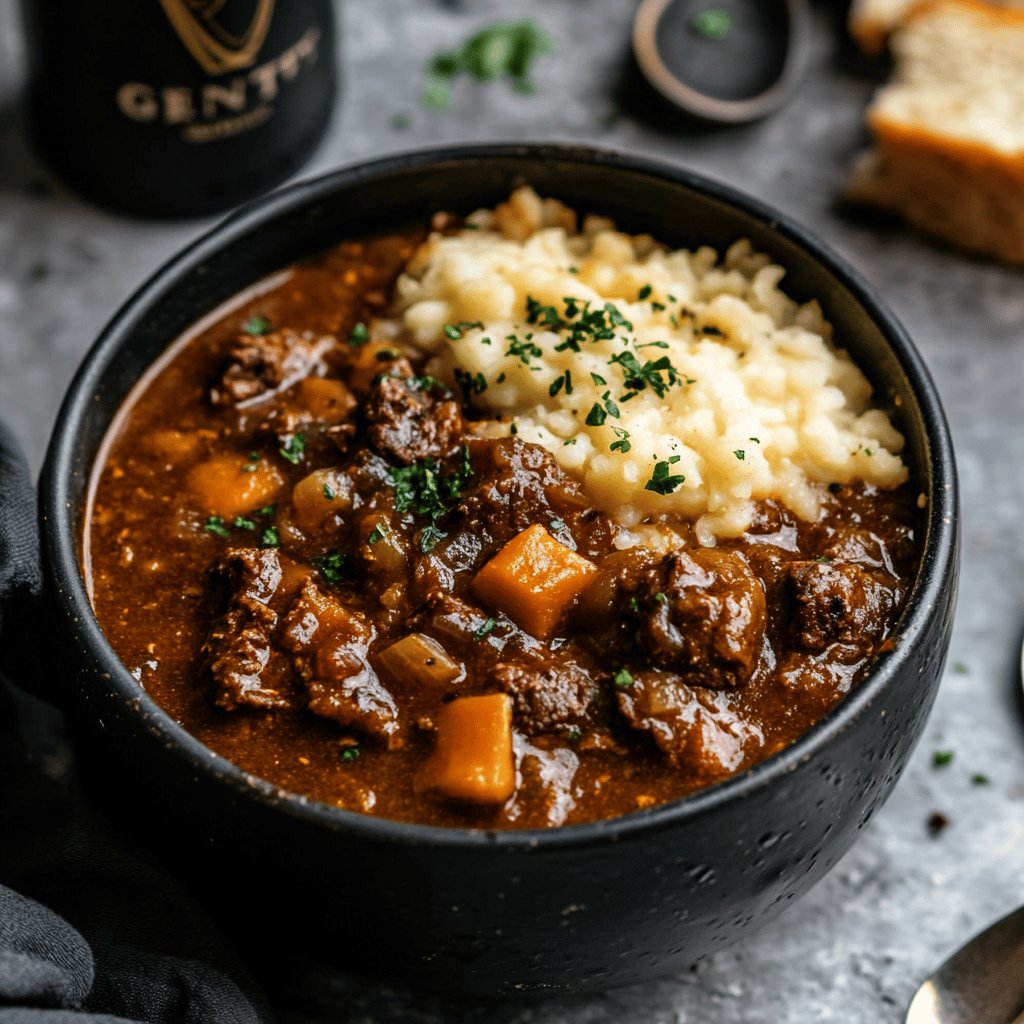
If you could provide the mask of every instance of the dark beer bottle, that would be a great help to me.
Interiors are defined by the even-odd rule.
[[[68,186],[102,206],[134,214],[168,216],[207,214],[228,208],[277,184],[306,162],[327,128],[336,86],[332,0],[22,0],[29,55],[29,116],[35,145]]]

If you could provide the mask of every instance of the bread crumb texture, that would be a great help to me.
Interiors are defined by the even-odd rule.
[[[902,25],[911,13],[921,6],[920,0],[852,0],[849,16],[849,27],[851,34],[864,52],[871,56],[879,56],[884,50],[890,34],[897,28]],[[988,6],[1016,9],[1024,9],[1024,0],[986,0]]]
[[[778,287],[785,270],[741,240],[721,256],[709,247],[671,251],[647,236],[628,236],[605,219],[590,217],[579,228],[573,211],[522,187],[496,209],[476,212],[456,233],[435,233],[417,250],[397,284],[395,336],[432,356],[426,371],[465,393],[482,416],[481,431],[490,436],[513,434],[547,448],[563,469],[580,481],[590,499],[625,527],[639,529],[668,515],[690,519],[702,544],[741,534],[750,526],[755,500],[777,499],[806,520],[817,518],[825,485],[860,480],[888,489],[908,478],[899,454],[904,442],[885,413],[871,404],[871,386],[843,349],[835,347],[818,303],[797,304]]]

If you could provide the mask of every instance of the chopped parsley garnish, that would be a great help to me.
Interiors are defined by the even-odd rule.
[[[335,499],[336,493],[332,486],[328,483],[323,484],[323,495],[326,500],[330,501]]]
[[[721,8],[708,8],[695,14],[691,21],[691,27],[695,34],[707,39],[717,41],[725,38],[730,32],[732,25],[732,17],[729,12]]]
[[[462,391],[464,398],[468,400],[470,396],[482,394],[487,389],[488,385],[486,379],[480,371],[474,375],[457,367],[454,371],[456,382]]]
[[[751,442],[759,444],[761,443],[759,438],[757,437],[752,436],[747,439],[751,441]]]
[[[556,532],[566,529],[566,524],[560,517],[550,520],[549,527],[551,531]]]
[[[526,300],[527,322],[531,324],[537,324],[559,330],[564,324],[555,306],[543,304],[531,296],[527,296]],[[576,315],[576,299],[569,298],[563,300],[567,307],[567,317]],[[569,312],[570,307],[575,311]]]
[[[578,274],[580,269],[576,266],[569,266],[567,269],[569,274]]]
[[[437,54],[426,65],[426,76],[422,98],[424,106],[437,110],[449,110],[452,100],[452,82],[463,73],[482,83],[509,77],[516,92],[528,94],[533,91],[530,72],[535,59],[554,50],[551,37],[531,20],[517,22],[491,25],[472,35],[456,50]]]
[[[954,673],[959,674],[968,674],[968,667],[962,662],[957,661],[953,665],[953,669]]]
[[[955,756],[954,751],[950,750],[935,750],[932,759],[933,766],[938,767],[946,766],[952,763]]]
[[[638,600],[635,596],[631,596],[629,600],[628,605],[630,609],[635,613],[640,613],[640,605]]]
[[[241,529],[252,532],[256,531],[258,527],[256,522],[254,520],[240,516],[237,516],[233,521],[233,526],[237,529]]]
[[[407,378],[407,384],[412,390],[421,391],[429,391],[434,390],[439,392],[445,397],[451,397],[451,393],[447,386],[444,382],[431,375],[424,375]]]
[[[578,743],[582,737],[582,732],[578,727],[574,726],[567,729],[566,738],[570,743]]]
[[[489,616],[479,628],[474,631],[473,635],[473,639],[478,641],[483,639],[495,629],[498,619]]]
[[[622,428],[613,425],[611,428],[618,439],[609,446],[611,451],[618,451],[624,454],[631,450],[631,445],[629,432]]]
[[[287,445],[279,450],[281,456],[294,465],[298,465],[304,457],[306,445],[306,439],[304,434],[300,432],[292,436]]]
[[[333,549],[322,555],[313,557],[310,561],[327,583],[332,584],[339,584],[343,578],[344,555]]]
[[[590,376],[594,384],[598,386],[606,386],[607,382],[605,378],[595,373],[591,372]]]
[[[741,461],[745,461],[745,451],[741,449],[736,449],[733,453],[736,458]]]
[[[571,394],[573,390],[573,386],[571,376],[571,371],[566,370],[563,374],[556,378],[549,387],[549,396],[554,397],[564,388],[566,395]]]
[[[624,351],[611,357],[609,362],[619,365],[622,370],[625,384],[629,389],[638,392],[647,387],[651,388],[659,398],[663,398],[671,387],[679,384],[682,378],[667,356],[663,356],[656,360],[649,360],[642,364],[632,352]]]
[[[518,435],[518,429],[517,425],[513,422],[510,426],[509,431],[511,436],[515,436]]]
[[[724,332],[716,326],[712,325],[706,325],[701,328],[701,333],[708,336],[724,336]]]
[[[585,423],[589,426],[600,426],[604,424],[607,416],[606,412],[599,403],[594,403],[591,408],[586,418]]]
[[[276,505],[270,504],[260,508],[253,514],[262,518],[269,518],[274,516],[276,512]]]
[[[377,522],[368,536],[367,541],[369,545],[373,545],[388,536],[388,530],[385,524]]]
[[[436,546],[439,541],[447,537],[447,534],[432,523],[426,526],[421,532],[420,541],[420,545],[422,553],[430,553]]]
[[[668,601],[667,595],[663,592],[657,592],[654,596],[655,601],[659,603],[667,603]]]
[[[251,336],[261,336],[267,334],[271,327],[270,323],[265,317],[258,315],[253,315],[243,326],[243,331]]]
[[[341,761],[350,763],[355,761],[360,757],[361,751],[360,747],[357,745],[350,745],[343,748],[341,752]]]
[[[613,680],[616,687],[623,689],[627,689],[633,685],[634,679],[631,673],[627,669],[623,668],[615,673]]]
[[[223,538],[230,538],[231,535],[230,530],[226,525],[223,518],[219,516],[210,516],[204,523],[202,528],[204,532],[207,532]]]
[[[260,542],[261,546],[269,548],[275,548],[280,546],[280,538],[277,528],[273,526],[268,526],[262,532],[260,536]]]
[[[650,490],[662,495],[666,495],[672,493],[685,482],[685,475],[670,475],[670,466],[680,461],[680,455],[670,457],[667,461],[660,461],[656,463],[651,479],[646,482],[645,489]]]
[[[539,358],[543,354],[541,348],[531,341],[530,337],[522,339],[515,335],[510,335],[506,338],[510,343],[509,347],[504,355],[517,357],[525,365],[529,366],[532,358]]]
[[[437,460],[430,458],[423,459],[409,466],[391,468],[389,481],[394,491],[395,510],[400,513],[410,511],[431,521],[421,532],[421,550],[426,554],[446,535],[439,527],[439,522],[458,504],[464,487],[473,475],[468,446],[462,446],[462,460],[459,469],[451,473],[441,475]]]
[[[460,340],[465,330],[474,329],[483,329],[484,325],[481,321],[471,322],[467,321],[463,321],[456,324],[445,324],[443,328],[444,334],[451,340]]]
[[[652,287],[650,284],[646,284],[638,291],[638,301],[643,301],[648,299],[652,293]]]
[[[370,338],[369,329],[365,323],[359,321],[352,329],[347,340],[349,345],[356,347],[361,346],[368,342]]]
[[[990,784],[990,778],[986,775],[982,773],[976,773],[971,775],[971,784],[978,786]]]

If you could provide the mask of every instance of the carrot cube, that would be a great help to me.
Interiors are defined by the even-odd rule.
[[[436,718],[437,732],[435,750],[422,769],[419,779],[419,789],[438,792],[453,799],[479,804],[504,804],[515,790],[515,769],[512,740],[512,711],[510,698],[505,693],[459,698],[443,706]]]
[[[550,638],[567,608],[578,596],[596,569],[594,563],[576,553],[555,539],[540,524],[535,524],[513,538],[477,573],[473,583],[474,592],[485,604],[506,614],[525,631],[540,639]]]

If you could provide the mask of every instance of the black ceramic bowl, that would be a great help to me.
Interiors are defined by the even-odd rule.
[[[55,630],[64,664],[62,701],[69,713],[95,793],[136,832],[144,834],[252,934],[292,947],[298,942],[315,957],[419,985],[478,993],[592,990],[636,981],[686,966],[769,920],[817,881],[840,857],[890,792],[925,722],[947,649],[957,577],[957,494],[950,438],[933,384],[903,329],[858,276],[800,227],[749,198],[683,170],[587,149],[553,146],[509,146],[444,150],[386,159],[297,185],[242,209],[160,270],[121,310],[100,337],[71,386],[54,432],[41,484],[43,546]],[[92,613],[79,568],[83,512],[92,464],[114,414],[139,376],[187,326],[256,279],[344,238],[420,223],[437,208],[467,211],[502,198],[519,179],[582,209],[612,215],[625,230],[651,232],[671,245],[726,245],[744,236],[788,269],[785,286],[795,298],[819,298],[840,339],[866,371],[907,437],[912,476],[927,499],[920,521],[923,559],[892,650],[836,709],[793,746],[734,779],[670,804],[612,820],[542,832],[448,830],[379,820],[308,801],[246,774],[193,739],[153,703],[114,655]]]

